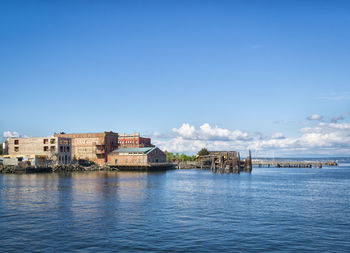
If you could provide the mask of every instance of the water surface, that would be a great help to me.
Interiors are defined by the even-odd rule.
[[[60,252],[67,251],[90,252],[112,251],[197,252],[230,252],[234,251],[245,252],[350,252],[350,167],[345,166],[331,168],[315,169],[301,168],[254,168],[253,174],[213,174],[209,171],[193,170],[180,170],[152,173],[118,172],[104,172],[53,174],[0,175],[0,251],[48,251]]]

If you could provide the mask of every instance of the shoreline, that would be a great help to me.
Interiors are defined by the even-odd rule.
[[[25,166],[0,165],[0,174],[24,174],[47,173],[52,173],[75,172],[83,172],[104,171],[163,171],[172,170],[176,169],[175,166],[151,167],[153,166],[147,167],[120,167],[104,165],[96,165],[85,166],[74,164],[75,165],[71,164],[67,165],[61,165],[41,167]]]

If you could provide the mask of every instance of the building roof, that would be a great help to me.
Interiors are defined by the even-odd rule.
[[[64,133],[66,132],[56,133],[53,135],[56,137],[67,137],[82,138],[94,138],[98,136],[99,137],[112,134],[113,135],[117,135],[119,134],[111,131],[103,131],[105,132],[89,133]]]
[[[141,148],[120,148],[113,151],[111,152],[114,153],[142,153],[146,154],[150,152],[157,147],[143,147]]]

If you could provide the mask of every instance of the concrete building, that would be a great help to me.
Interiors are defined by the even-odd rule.
[[[142,148],[122,148],[115,150],[108,154],[108,164],[114,166],[128,166],[132,167],[145,166],[150,166],[159,164],[166,163],[166,157],[165,153],[156,147],[144,147]]]
[[[71,138],[72,142],[72,157],[78,159],[85,159],[93,161],[101,165],[105,164],[107,161],[107,154],[112,151],[118,148],[118,134],[111,131],[112,132],[92,133],[66,134],[65,133],[57,134],[53,135],[57,137],[62,137]]]
[[[62,164],[66,164],[70,163],[72,158],[71,153],[71,138],[55,137],[46,137],[24,138],[16,138],[12,137],[7,139],[7,147],[8,157],[24,159],[30,161],[32,165],[38,165],[39,161],[51,161],[55,163]]]
[[[133,134],[120,134],[118,140],[119,148],[134,148],[149,147],[153,147],[153,145],[151,143],[151,138],[148,138],[140,137],[140,133],[137,132]]]

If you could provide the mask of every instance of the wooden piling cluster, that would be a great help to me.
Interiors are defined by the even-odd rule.
[[[245,160],[241,160],[239,152],[233,151],[213,151],[206,155],[197,157],[197,167],[204,169],[209,169],[215,173],[219,172],[220,173],[235,173],[246,172],[251,173],[252,167],[251,153],[249,150],[249,156]]]

